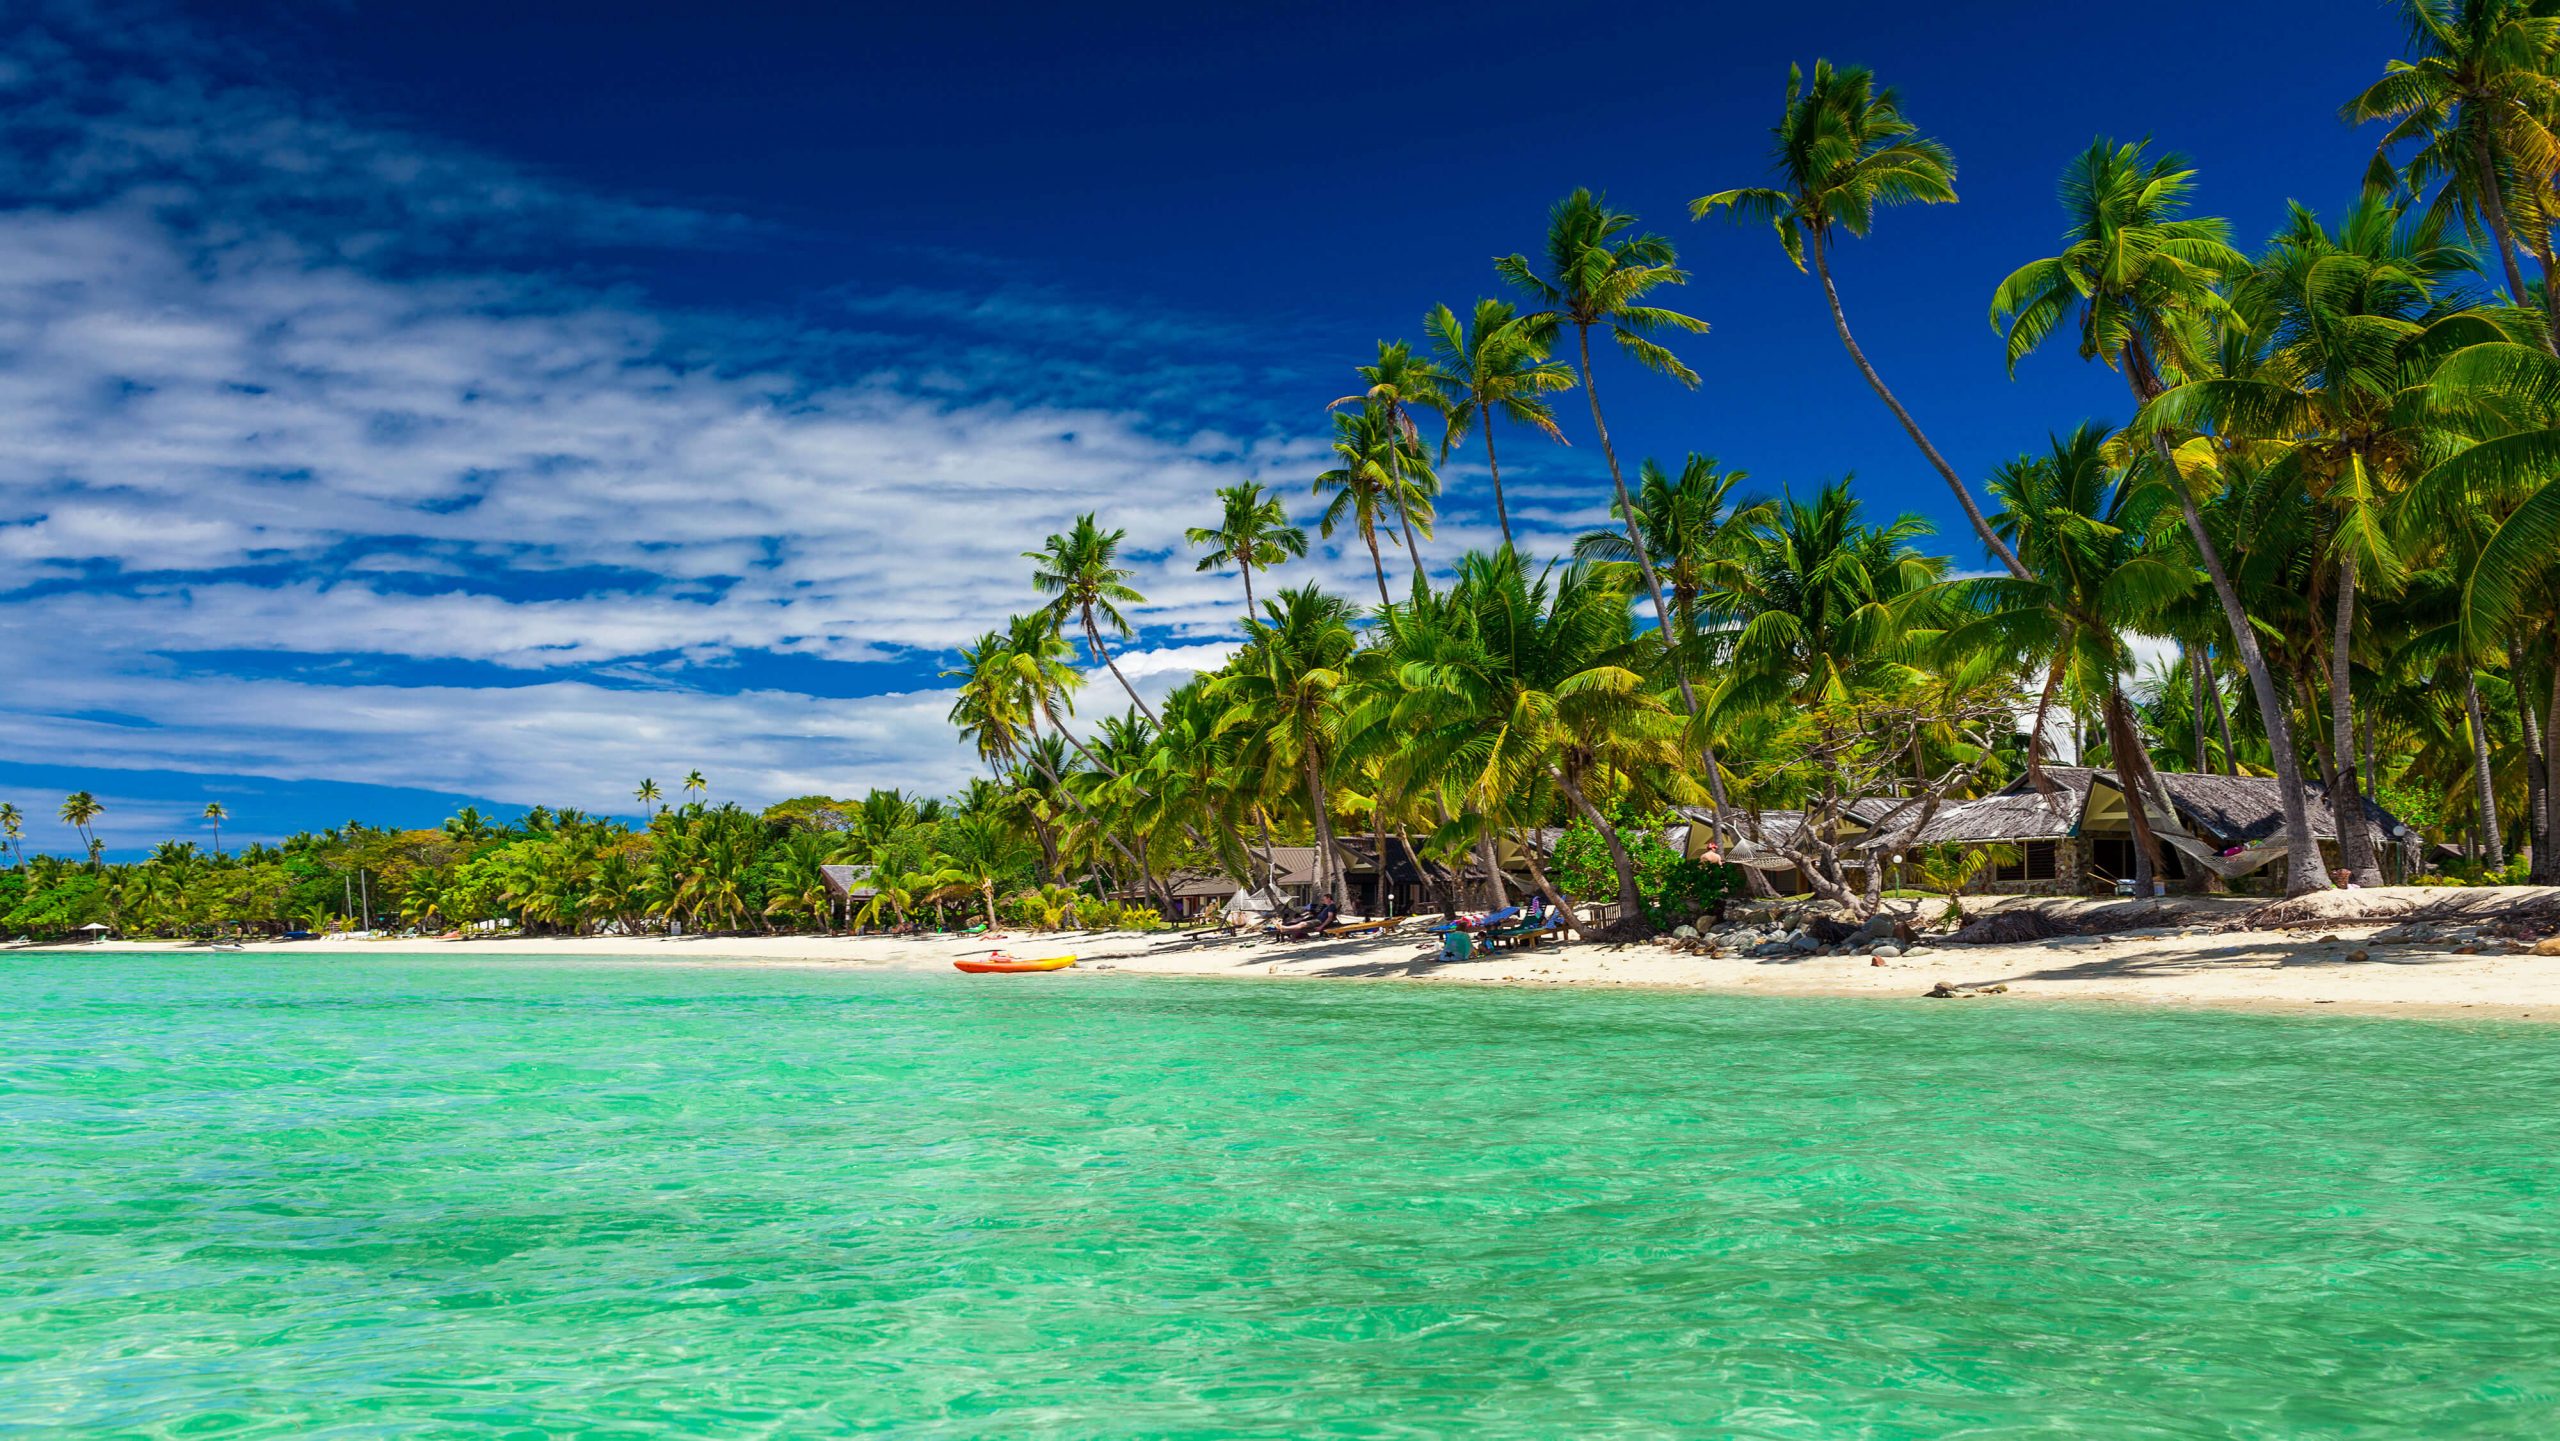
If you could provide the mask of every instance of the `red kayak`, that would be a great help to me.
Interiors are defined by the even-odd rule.
[[[960,960],[954,962],[955,968],[962,972],[974,974],[1048,972],[1072,967],[1076,958],[1069,955],[1056,957],[1028,960],[997,956],[982,960]]]

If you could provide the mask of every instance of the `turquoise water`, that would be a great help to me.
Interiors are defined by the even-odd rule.
[[[0,960],[0,1432],[196,1436],[1019,1436],[2514,1437],[2560,1434],[2559,1030],[2066,1008],[1071,977],[970,978],[517,961],[53,956]]]

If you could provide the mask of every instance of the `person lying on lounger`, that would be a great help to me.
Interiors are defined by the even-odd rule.
[[[1296,939],[1305,937],[1335,924],[1340,912],[1330,897],[1317,900],[1306,916],[1295,922],[1278,924],[1264,928],[1266,934],[1277,939]]]

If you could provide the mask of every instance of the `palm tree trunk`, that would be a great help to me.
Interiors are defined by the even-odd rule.
[[[2299,760],[2287,713],[2245,607],[2203,519],[2198,502],[2178,466],[2166,436],[2155,432],[2151,443],[2179,504],[2191,540],[2212,584],[2269,740],[2287,838],[2287,896],[2329,888],[2309,819]],[[2159,379],[2139,341],[2128,346],[2126,371],[2138,405],[2147,405],[2159,392]],[[2236,758],[2229,767],[2236,775]]]
[[[1392,605],[1387,586],[1384,579],[1382,555],[1376,540],[1373,526],[1364,524],[1362,528],[1363,537],[1371,553],[1382,610]]]
[[[1478,841],[1479,859],[1487,871],[1490,899],[1488,909],[1500,909],[1508,905],[1506,884],[1499,864],[1492,817],[1487,816]]]
[[[1906,432],[1956,496],[1977,535],[2016,580],[2029,581],[2033,579],[2010,548],[1993,532],[1966,484],[1923,433],[1913,418],[1888,388],[1852,336],[1827,261],[1827,238],[1817,235],[1811,251],[1839,338],[1869,385],[1897,418]]]
[[[1571,903],[1547,876],[1538,858],[1534,838],[1522,844],[1522,852],[1534,887],[1550,904],[1554,905],[1564,921],[1567,929],[1576,935],[1587,935],[1587,930],[1572,908]]]
[[[2351,645],[2357,582],[2357,562],[2350,554],[2339,561],[2330,661],[2331,731],[2337,782],[2329,796],[2337,827],[2342,868],[2350,872],[2353,884],[2364,887],[2380,886],[2382,880],[2364,815],[2363,782],[2357,752],[2351,684]]]
[[[2229,707],[2225,698],[2219,673],[2211,677],[2207,688],[2213,701],[2223,756],[2223,773],[2235,776],[2239,774],[2236,749],[2233,741]],[[2206,646],[2205,656],[2209,669],[2214,659],[2213,647]]]
[[[2520,308],[2528,305],[2528,293],[2516,256],[2517,250],[2503,196],[2499,172],[2484,132],[2476,127],[2468,127],[2470,146],[2479,177],[2483,180],[2483,216],[2491,232],[2508,286],[2511,301]],[[2547,332],[2543,339],[2546,350],[2556,355],[2553,338]]]
[[[1247,561],[1240,563],[1240,570],[1247,606],[1245,617],[1248,628],[1258,615],[1258,610],[1251,583],[1252,565]]]
[[[2505,864],[2502,832],[2498,817],[2490,749],[2475,672],[2466,665],[2462,670],[2465,704],[2472,744],[2475,792],[2480,820],[2479,832],[2486,842],[2489,868],[2495,870],[2503,869]]]
[[[1619,513],[1659,625],[1661,637],[1689,715],[1698,714],[1698,704],[1686,672],[1658,574],[1641,533],[1637,510],[1627,489],[1602,412],[1593,377],[1587,325],[1578,326],[1580,371],[1595,427],[1613,483]]]
[[[2544,816],[2541,842],[2537,845],[2535,871],[2542,885],[2560,885],[2560,743],[2555,743],[2555,737],[2560,737],[2560,655],[2555,655],[2551,679],[2548,718],[2544,727],[2544,756],[2545,764],[2543,790]]]
[[[1374,896],[1374,909],[1364,913],[1368,919],[1376,919],[1388,913],[1389,869],[1385,839],[1383,794],[1372,794],[1372,825],[1377,869]],[[1383,791],[1383,784],[1377,790]]]
[[[1407,499],[1402,461],[1403,417],[1399,409],[1391,415],[1390,476],[1402,530],[1402,538],[1407,549],[1416,584],[1422,583],[1423,573],[1412,515]]]
[[[1490,405],[1480,401],[1477,408],[1486,450],[1493,494],[1496,503],[1498,519],[1505,547],[1513,547],[1514,543],[1505,503],[1490,421]]]
[[[1573,807],[1594,828],[1609,853],[1618,884],[1620,915],[1610,930],[1619,935],[1638,936],[1650,934],[1651,926],[1643,911],[1641,891],[1633,862],[1618,831],[1587,798],[1576,780],[1561,766],[1550,769]]]
[[[1577,327],[1580,371],[1595,428],[1611,478],[1625,530],[1656,616],[1665,651],[1688,715],[1698,717],[1701,708],[1686,670],[1682,649],[1688,637],[1674,628],[1658,574],[1644,541],[1630,493],[1625,485],[1594,384],[1587,325]],[[1728,822],[1729,806],[1713,742],[1702,743],[1702,754],[1719,842],[1728,832],[1738,839],[1742,832]],[[1764,876],[1750,885],[1756,895],[1768,886]]]
[[[1120,684],[1140,713],[1154,726],[1160,728],[1161,723],[1119,670],[1091,615],[1088,611],[1084,617],[1084,626],[1089,644]]]
[[[2191,687],[2191,727],[2193,731],[2194,771],[2200,775],[2208,772],[2208,739],[2205,727],[2205,680],[2200,659],[2182,639],[2180,645],[2181,658],[2190,675]]]
[[[2546,803],[2545,737],[2533,707],[2523,696],[2519,688],[2518,703],[2526,755],[2527,794],[2527,836],[2533,852],[2532,876],[2539,879],[2548,863],[2547,854],[2553,850],[2549,828],[2549,814]]]
[[[1323,781],[1321,766],[1311,752],[1304,765],[1312,813],[1320,884],[1329,892],[1338,910],[1348,910],[1350,905],[1347,878],[1336,843],[1329,808],[1329,795]]]
[[[2160,789],[2121,687],[2111,683],[2100,705],[2118,778],[2123,786],[2128,805],[2128,818],[2135,840],[2136,866],[2134,879],[2137,896],[2146,900],[2152,898],[2162,864],[2161,847],[2148,815],[2149,797]]]

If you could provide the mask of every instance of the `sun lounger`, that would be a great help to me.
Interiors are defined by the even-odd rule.
[[[1501,927],[1509,923],[1521,914],[1522,907],[1511,906],[1487,914],[1473,921],[1455,918],[1429,929],[1428,934],[1436,936],[1459,930],[1485,931]]]
[[[1337,938],[1372,934],[1383,935],[1392,933],[1404,923],[1405,917],[1386,917],[1355,923],[1335,926],[1316,933],[1326,938]]]
[[[1485,933],[1479,938],[1488,949],[1532,949],[1561,934],[1564,926],[1561,917],[1550,917],[1545,919],[1528,921]]]

